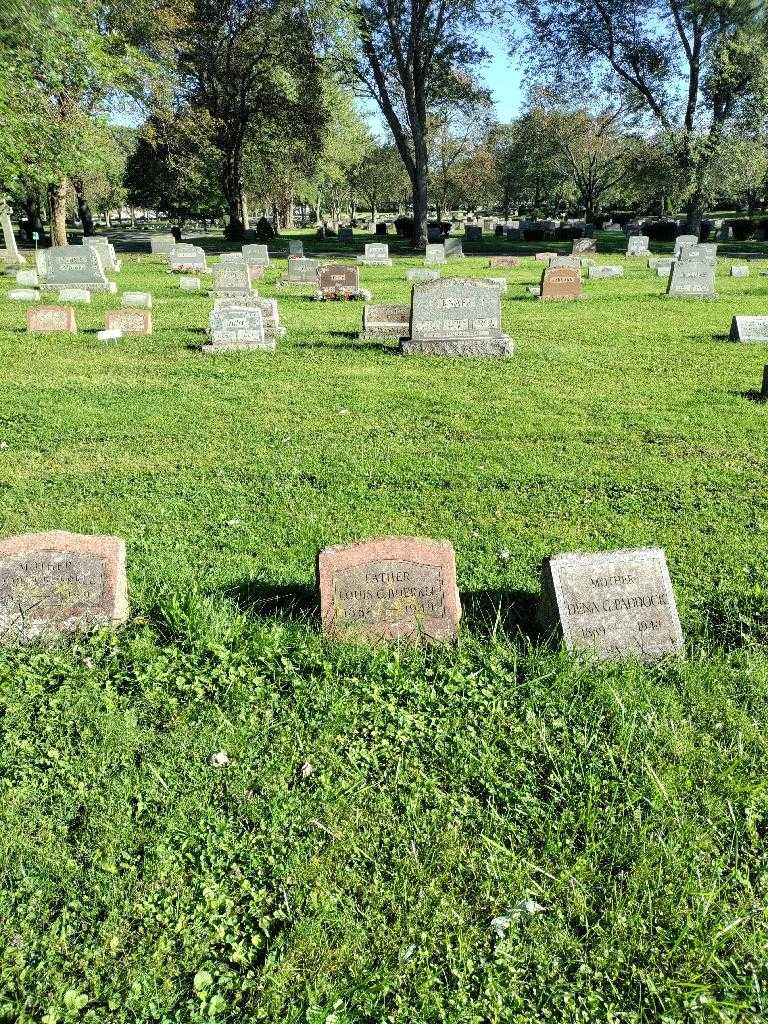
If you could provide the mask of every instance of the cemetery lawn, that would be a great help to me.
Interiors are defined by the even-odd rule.
[[[133,617],[127,627],[53,647],[0,648],[0,1021],[36,1024],[221,1021],[315,1024],[764,1022],[768,1006],[768,408],[758,397],[768,345],[726,342],[732,315],[768,313],[768,259],[737,280],[721,258],[715,301],[666,300],[663,282],[639,260],[598,257],[627,267],[625,278],[587,281],[581,303],[536,303],[525,292],[542,270],[530,257],[512,271],[489,270],[487,254],[450,264],[444,273],[508,277],[502,323],[517,349],[508,362],[397,357],[392,345],[358,341],[362,303],[311,303],[306,290],[275,286],[286,261],[276,259],[258,291],[277,298],[288,334],[274,354],[199,355],[210,299],[182,292],[158,262],[125,254],[119,289],[154,293],[154,334],[104,346],[95,339],[115,295],[77,309],[78,335],[26,336],[25,305],[4,299],[12,279],[0,279],[0,535],[57,528],[126,538]],[[431,652],[329,646],[318,636],[314,556],[323,545],[381,534],[445,537],[455,545],[465,617],[458,648]],[[667,552],[688,654],[653,666],[595,664],[546,647],[533,625],[539,565],[548,553],[660,545]],[[361,269],[374,302],[408,302],[405,269],[420,261],[398,257],[392,269]]]

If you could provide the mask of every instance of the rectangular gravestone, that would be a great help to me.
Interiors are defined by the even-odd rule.
[[[482,241],[482,237],[483,233],[481,225],[466,224],[464,231],[465,231],[464,238],[466,242],[475,242]]]
[[[315,297],[324,300],[340,300],[355,299],[368,296],[359,287],[359,274],[357,266],[326,265],[320,268],[317,277],[318,290]]]
[[[421,283],[436,280],[440,278],[440,270],[434,270],[420,269],[410,269],[406,271],[406,280],[410,283]]]
[[[630,235],[627,242],[627,246],[626,257],[642,257],[647,255],[649,251],[649,244],[650,240],[649,236],[643,235]]]
[[[106,317],[106,331],[119,330],[123,334],[130,334],[147,336],[152,334],[153,325],[152,314],[150,310],[137,308],[124,308],[108,311]]]
[[[580,271],[571,267],[556,267],[544,269],[541,281],[539,297],[540,301],[551,300],[572,300],[582,298],[582,285]]]
[[[16,272],[15,277],[16,284],[21,287],[38,287],[39,283],[38,274],[36,270],[20,270]]]
[[[455,237],[447,237],[444,242],[444,253],[446,258],[464,258],[462,241],[461,238]]]
[[[672,267],[677,261],[671,257],[662,257],[658,258],[649,258],[647,262],[648,269],[659,270],[665,270],[668,274]]]
[[[213,268],[213,283],[212,294],[218,298],[234,298],[250,296],[253,292],[248,266],[244,263],[234,263],[216,264]]]
[[[317,573],[323,631],[336,639],[377,641],[394,640],[445,642],[457,639],[461,609],[456,579],[455,556],[450,542],[411,537],[382,537],[351,544],[325,548],[318,554]]]
[[[768,342],[768,316],[733,316],[730,334],[730,340],[740,342]]]
[[[32,640],[40,637],[89,629],[104,625],[117,625],[126,621],[128,613],[125,542],[117,537],[81,535],[58,531],[10,537],[0,540],[0,640]]]
[[[360,339],[374,339],[380,337],[394,337],[401,338],[408,333],[409,327],[410,310],[408,306],[391,304],[385,305],[377,305],[365,304],[362,329],[359,335]]]
[[[407,355],[419,354],[428,355],[481,357],[507,357],[513,354],[512,340],[501,331],[501,304],[499,288],[494,283],[464,278],[447,278],[413,286],[410,322],[410,336],[401,340],[401,352]]]
[[[357,261],[363,265],[374,266],[392,266],[392,261],[389,255],[388,243],[366,243],[364,255],[357,257]]]
[[[265,340],[269,341],[284,337],[286,333],[285,327],[281,325],[277,300],[273,298],[261,298],[254,294],[243,304],[249,308],[255,308],[261,311]],[[243,303],[237,299],[226,298],[215,300],[214,309],[231,308],[242,309]]]
[[[614,265],[593,265],[589,267],[588,274],[589,278],[615,278],[624,276],[624,268]]]
[[[717,252],[718,248],[717,244],[701,243],[699,244],[686,246],[681,250],[680,259],[683,262],[696,261],[706,263],[714,268],[717,263]]]
[[[745,278],[750,276],[750,268],[747,266],[733,266],[731,269],[731,276],[735,278]]]
[[[30,288],[16,288],[10,290],[6,296],[9,300],[14,301],[36,302],[40,300],[40,294],[39,290]]]
[[[559,255],[550,261],[549,267],[553,269],[566,268],[580,270],[581,266],[581,258],[576,256]]]
[[[266,267],[270,265],[270,259],[267,244],[251,243],[242,246],[242,253],[248,266],[257,266]]]
[[[100,254],[92,247],[82,245],[74,246],[66,246],[54,247],[46,251],[45,264],[46,288],[57,289],[63,286],[75,286],[94,291],[116,293],[117,285],[113,282],[108,281],[102,265]]]
[[[276,345],[274,338],[266,338],[261,310],[252,306],[238,306],[226,304],[214,307],[209,316],[208,341],[201,349],[205,354],[216,354],[235,351],[275,351]]]
[[[200,247],[189,244],[181,244],[174,247],[169,256],[169,269],[171,273],[189,274],[194,273],[206,273],[208,269],[205,251]]]
[[[181,290],[190,291],[200,291],[202,286],[200,278],[186,275],[179,276],[179,286]]]
[[[572,244],[572,255],[577,256],[585,255],[589,253],[594,254],[597,252],[597,244],[595,239],[591,237],[575,238]]]
[[[152,297],[151,293],[143,292],[124,292],[121,296],[121,306],[135,308],[152,309]]]
[[[445,249],[443,243],[437,244],[427,244],[425,256],[425,264],[442,264],[446,262]]]
[[[683,649],[684,641],[664,552],[660,549],[636,549],[591,554],[575,553],[557,555],[547,560],[542,568],[542,590],[539,614],[541,624],[545,629],[561,634],[568,651],[593,651],[601,660],[634,656],[648,662]]]
[[[543,262],[548,264],[554,259],[558,258],[560,254],[553,252],[540,252],[535,254],[535,260],[539,262]]]
[[[27,325],[27,331],[31,333],[77,333],[74,307],[70,306],[51,306],[37,306],[28,308],[26,313]]]
[[[218,255],[218,259],[220,264],[236,264],[245,265],[246,261],[242,252],[225,252]]]
[[[680,256],[684,248],[698,244],[699,240],[696,235],[688,234],[690,235],[680,235],[676,237],[674,245],[674,256]]]
[[[519,257],[513,256],[492,256],[489,261],[489,267],[496,269],[507,269],[516,268],[521,265],[521,261]]]
[[[715,299],[715,269],[707,264],[692,260],[684,260],[674,264],[670,273],[667,289],[667,297]]]
[[[340,243],[347,244],[352,243],[353,239],[353,230],[351,226],[341,226],[338,231],[338,239]]]
[[[176,244],[176,240],[172,234],[158,234],[150,236],[151,255],[157,256],[168,257]]]
[[[303,246],[303,240],[290,239],[288,245],[289,245],[288,252],[289,256],[300,257],[304,255]]]
[[[286,282],[290,284],[308,285],[317,286],[317,277],[320,264],[318,260],[304,257],[290,257],[288,261],[288,266]]]
[[[487,281],[496,285],[502,294],[507,294],[509,283],[506,278],[500,277],[484,277],[479,280]]]
[[[97,236],[83,237],[82,244],[95,249],[99,254],[105,271],[110,272],[119,272],[121,268],[121,263],[117,256],[113,245],[105,238]]]

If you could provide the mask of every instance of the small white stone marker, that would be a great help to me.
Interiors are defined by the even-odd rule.
[[[733,266],[731,269],[731,276],[735,278],[744,278],[750,276],[750,268],[747,266]],[[17,278],[18,281],[18,275]]]
[[[33,301],[35,302],[40,300],[40,293],[37,289],[23,288],[17,288],[15,289],[11,289],[7,294],[7,299],[14,301]]]
[[[201,288],[201,282],[199,278],[192,276],[181,276],[179,279],[179,283],[181,290],[194,291],[199,291]]]
[[[66,302],[87,304],[91,304],[92,298],[91,293],[88,289],[72,288],[60,288],[58,298],[60,302]]]
[[[98,340],[103,341],[109,341],[118,340],[123,337],[123,331],[116,329],[106,329],[98,332],[97,335]]]
[[[17,285],[22,286],[37,287],[39,283],[37,271],[35,270],[20,270],[16,272],[15,278]]]
[[[152,297],[151,293],[141,292],[124,292],[121,297],[121,307],[137,308],[152,309]]]

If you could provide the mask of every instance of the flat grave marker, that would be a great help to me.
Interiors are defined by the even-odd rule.
[[[74,288],[70,287],[64,287],[59,289],[58,296],[59,303],[68,303],[91,304],[92,300],[91,292],[87,289]]]
[[[152,297],[151,293],[145,292],[124,292],[121,296],[121,306],[126,307],[135,308],[152,309]]]
[[[40,291],[32,288],[17,288],[9,290],[7,294],[7,298],[12,301],[38,302],[40,299]]]
[[[768,342],[768,315],[762,316],[737,316],[733,317],[730,334],[730,340],[738,342]]]
[[[29,307],[26,312],[27,328],[28,333],[77,333],[77,329],[74,308],[70,305],[49,305]]]
[[[409,329],[410,307],[403,305],[388,304],[384,305],[376,305],[366,304],[364,308],[362,329],[359,335],[360,340],[367,340],[382,337],[394,337],[401,338],[407,334]]]
[[[148,336],[152,334],[153,324],[152,313],[149,309],[132,308],[128,307],[117,310],[108,310],[106,317],[106,331],[118,330],[123,334],[127,334]]]

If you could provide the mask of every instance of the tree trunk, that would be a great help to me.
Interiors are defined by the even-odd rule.
[[[222,179],[222,187],[228,210],[229,222],[224,231],[224,237],[232,241],[242,243],[244,228],[242,199],[243,201],[241,164],[239,152],[227,152],[225,147],[226,158],[224,164]]]
[[[249,215],[247,197],[245,193],[241,193],[241,204],[243,228],[245,231],[250,230],[250,219]]]
[[[130,225],[132,229],[135,229],[135,209],[132,207],[130,207]]]
[[[689,199],[686,205],[686,212],[687,216],[686,231],[699,239],[705,211],[704,197],[700,191],[696,190]]]
[[[72,184],[75,192],[78,210],[78,215],[82,225],[84,237],[90,237],[94,235],[94,222],[92,213],[85,194],[84,182],[79,178],[72,178]]]
[[[50,221],[51,246],[64,246],[68,245],[66,224],[67,179],[63,178],[54,185],[49,186]]]
[[[107,228],[111,228],[111,210],[106,210],[104,214],[105,226]]]
[[[426,154],[418,151],[422,147],[417,147],[415,170],[412,180],[413,196],[413,220],[412,245],[414,249],[424,249],[427,243],[428,231],[427,227],[428,215],[427,172]]]
[[[29,226],[30,232],[36,232],[39,236],[39,240],[43,241],[45,237],[45,231],[41,211],[40,196],[35,192],[27,195],[24,201],[24,206]]]

